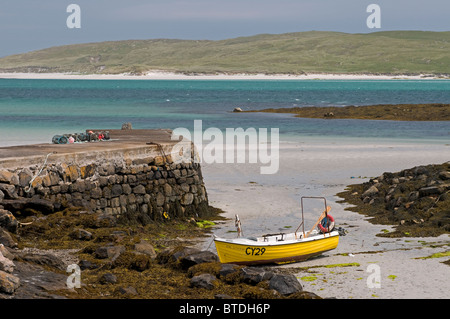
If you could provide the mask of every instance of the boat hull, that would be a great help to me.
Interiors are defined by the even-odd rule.
[[[339,241],[339,235],[336,231],[328,234],[315,236],[312,238],[286,241],[282,242],[280,241],[273,243],[252,241],[247,239],[237,240],[228,240],[220,238],[215,238],[216,249],[221,263],[230,263],[244,265],[251,265],[277,263],[275,264],[303,261],[315,256],[317,256],[325,252],[336,248]]]

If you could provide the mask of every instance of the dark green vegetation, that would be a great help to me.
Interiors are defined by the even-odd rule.
[[[406,237],[411,236],[416,237],[437,236],[450,233],[450,162],[438,165],[420,166],[394,173],[387,172],[380,176],[362,184],[351,185],[343,192],[336,195],[345,199],[341,202],[346,202],[355,206],[346,209],[357,212],[372,217],[368,220],[376,224],[396,225],[395,231],[380,234],[381,237]]]
[[[450,104],[400,104],[398,105],[381,105],[359,106],[331,107],[301,107],[269,109],[250,111],[244,111],[248,112],[289,113],[295,114],[296,117],[307,118],[347,119],[389,120],[402,121],[450,121]]]
[[[0,70],[4,72],[63,72],[115,74],[127,72],[139,75],[150,70],[161,70],[186,73],[241,73],[292,74],[315,73],[424,74],[430,74],[446,76],[450,75],[450,32],[399,31],[377,32],[366,34],[354,34],[311,31],[312,32],[291,33],[275,35],[267,34],[218,41],[161,39],[145,40],[133,40],[82,44],[62,46],[10,56],[0,59]]]
[[[258,299],[320,299],[317,295],[301,290],[287,294],[275,291],[270,285],[264,274],[274,274],[259,268],[254,270],[241,266],[221,264],[214,253],[190,248],[200,239],[209,240],[211,235],[208,228],[224,219],[220,216],[221,210],[210,207],[209,214],[202,217],[210,219],[170,220],[149,223],[145,226],[134,223],[129,224],[121,223],[110,215],[81,211],[75,208],[45,215],[36,211],[28,217],[18,215],[18,220],[23,223],[16,233],[11,235],[18,243],[18,249],[12,251],[15,256],[14,262],[17,266],[16,274],[23,284],[16,292],[16,296],[22,298],[37,298],[60,297],[82,299],[186,299],[241,298]],[[65,288],[65,281],[68,275],[66,268],[59,259],[66,254],[70,254],[72,261],[67,264],[75,262],[81,267],[81,287],[73,289]],[[47,282],[58,281],[58,285],[45,285],[45,295],[37,288],[28,284],[36,276],[41,281]],[[204,286],[195,284],[193,277],[201,275],[212,280]],[[188,257],[200,253],[202,261],[194,264]],[[252,281],[253,276],[262,278]],[[41,267],[36,270],[36,264]]]

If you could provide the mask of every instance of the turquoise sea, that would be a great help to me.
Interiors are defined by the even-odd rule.
[[[288,114],[242,113],[231,113],[236,106],[246,110],[300,106],[333,106],[414,103],[450,103],[450,80],[444,80],[42,80],[0,79],[0,145],[26,144],[40,142],[51,142],[52,135],[81,132],[88,128],[117,129],[125,122],[131,122],[134,128],[193,128],[194,120],[203,120],[203,130],[209,127],[226,128],[279,128],[281,139],[316,137],[384,139],[399,139],[407,141],[426,142],[432,141],[441,142],[450,141],[450,124],[446,122],[415,122],[305,119],[295,118]]]

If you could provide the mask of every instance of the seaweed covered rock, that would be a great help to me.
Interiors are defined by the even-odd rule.
[[[447,178],[450,174],[450,161],[439,165],[418,166],[395,173],[387,172],[362,184],[350,185],[346,191],[338,194],[344,201],[356,206],[348,209],[356,211],[372,217],[369,221],[380,224],[390,224],[397,225],[397,230],[392,233],[380,235],[381,236],[436,236],[446,233],[450,233],[450,183]]]
[[[288,296],[303,290],[303,289],[301,285],[295,276],[291,274],[276,274],[271,277],[269,284],[270,289],[273,289],[280,293],[280,294],[284,296]]]

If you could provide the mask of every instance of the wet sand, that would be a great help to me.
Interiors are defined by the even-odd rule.
[[[450,282],[444,279],[448,277],[449,266],[441,263],[449,258],[415,259],[446,251],[450,243],[449,236],[418,238],[382,238],[375,235],[393,227],[385,225],[374,225],[368,222],[364,216],[344,210],[349,205],[337,203],[341,198],[334,196],[348,185],[364,182],[385,172],[394,172],[420,165],[442,163],[449,160],[450,146],[440,143],[424,143],[343,139],[339,140],[321,139],[311,140],[303,139],[298,142],[281,143],[280,148],[280,169],[276,175],[259,175],[259,164],[203,164],[203,173],[211,206],[223,209],[229,221],[214,230],[215,235],[231,238],[235,238],[234,215],[239,214],[245,236],[253,236],[282,231],[294,231],[301,221],[300,196],[325,196],[337,225],[346,229],[348,234],[342,237],[337,248],[309,261],[280,266],[292,270],[300,280],[305,290],[313,292],[322,297],[351,298],[449,298]],[[318,202],[305,210],[306,229],[310,228],[318,217],[323,204]],[[370,285],[377,279],[380,285],[379,289]],[[337,264],[337,267],[329,268],[324,266]],[[299,267],[313,267],[306,270]],[[209,249],[215,250],[214,244]]]

